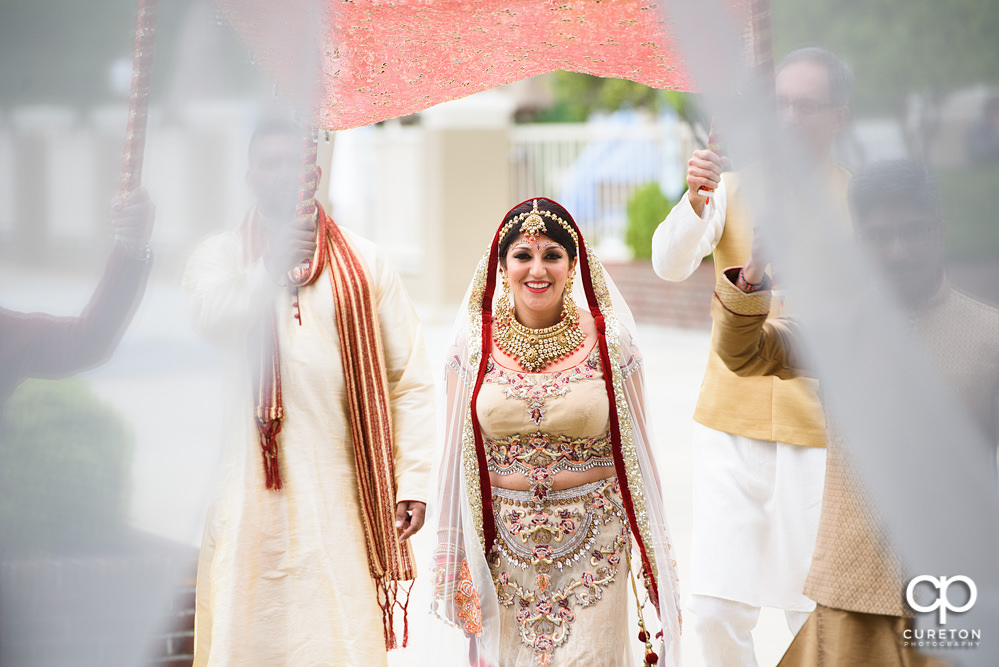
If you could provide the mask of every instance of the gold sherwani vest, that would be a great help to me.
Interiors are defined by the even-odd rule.
[[[710,353],[694,416],[695,421],[713,429],[741,436],[796,445],[822,447],[826,444],[824,416],[817,393],[817,381],[810,378],[783,380],[773,377],[739,377],[727,368],[713,349]],[[725,268],[743,265],[750,254],[753,235],[753,224],[744,188],[754,181],[752,169],[740,174],[730,172],[723,175],[727,193],[726,217],[722,236],[713,253],[716,280]],[[846,192],[849,176],[844,170],[830,166],[827,179],[831,199],[842,206],[842,215],[846,215]],[[782,298],[774,298],[771,315],[782,311]]]
[[[893,547],[881,527],[883,521],[877,508],[870,500],[860,477],[842,443],[842,436],[833,429],[830,433],[830,445],[820,521],[815,551],[804,589],[806,595],[822,605],[861,613],[900,616],[912,616],[904,598],[906,580],[914,574],[905,572]],[[911,317],[911,327],[918,334],[942,376],[973,420],[987,430],[992,422],[999,369],[999,311],[953,290],[946,282],[932,300]]]

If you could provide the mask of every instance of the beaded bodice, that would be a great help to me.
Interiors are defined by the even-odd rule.
[[[529,373],[507,369],[490,358],[477,403],[477,411],[490,472],[506,475],[519,473],[528,478],[536,498],[540,501],[550,492],[555,475],[564,470],[585,471],[596,467],[613,465],[609,431],[609,410],[604,379],[598,354],[595,349],[585,360],[573,368],[553,372]]]

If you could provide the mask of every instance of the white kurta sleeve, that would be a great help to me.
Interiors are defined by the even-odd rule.
[[[724,228],[726,213],[726,180],[723,176],[716,191],[712,194],[701,216],[696,215],[690,203],[686,192],[656,229],[652,242],[652,262],[656,274],[664,280],[679,282],[688,278],[700,264],[703,258],[712,252],[721,238]]]
[[[420,323],[407,294],[401,279],[380,252],[375,258],[372,274],[375,285],[380,328],[383,343],[393,424],[394,463],[397,489],[396,501],[411,500],[428,502],[430,487],[431,463],[436,435],[435,390]]]
[[[242,244],[235,233],[222,233],[207,239],[196,248],[188,261],[183,278],[183,286],[187,294],[192,323],[196,331],[210,341],[219,344],[224,344],[245,335],[258,319],[263,308],[270,304],[279,288],[268,274],[261,260],[248,266],[245,261]]]

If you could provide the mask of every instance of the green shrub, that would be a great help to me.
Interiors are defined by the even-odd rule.
[[[627,205],[627,212],[628,222],[626,234],[626,242],[636,259],[651,259],[651,244],[653,235],[658,225],[666,216],[672,207],[671,203],[663,193],[658,183],[651,183],[636,189]]]
[[[29,555],[56,554],[104,549],[114,540],[126,517],[128,501],[133,436],[113,408],[98,398],[81,379],[56,381],[30,380],[20,386],[6,404],[0,429],[0,547],[7,554]]]

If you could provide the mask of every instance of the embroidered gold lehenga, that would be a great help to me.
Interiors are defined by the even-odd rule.
[[[447,406],[444,447],[437,468],[439,515],[434,577],[434,606],[438,614],[457,627],[468,647],[469,665],[497,667],[638,664],[632,653],[645,648],[627,619],[636,602],[628,578],[634,573],[648,633],[660,665],[679,665],[680,618],[675,569],[645,415],[642,359],[634,343],[630,315],[593,253],[579,236],[579,274],[573,297],[594,316],[598,334],[585,360],[568,369],[530,373],[506,367],[491,356],[490,330],[496,281],[498,236],[481,261],[468,293],[447,361]],[[557,482],[561,473],[606,470],[606,477],[568,488]],[[530,488],[515,490],[491,485],[490,475],[520,475]]]

